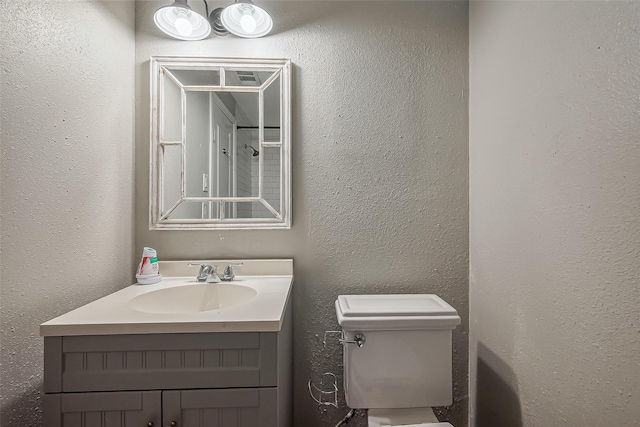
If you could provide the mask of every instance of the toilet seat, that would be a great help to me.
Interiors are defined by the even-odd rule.
[[[449,423],[442,423],[438,422],[440,423],[428,423],[416,424],[388,425],[384,425],[380,427],[454,427]]]
[[[368,409],[368,427],[454,427],[449,423],[443,422],[439,422],[434,413],[432,408],[427,407],[425,408],[392,408]]]

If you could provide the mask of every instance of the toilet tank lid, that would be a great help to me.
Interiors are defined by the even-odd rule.
[[[339,323],[344,328],[358,327],[362,329],[370,327],[372,329],[452,329],[460,323],[460,318],[454,308],[435,294],[382,294],[380,295],[339,295],[336,304],[336,310]]]

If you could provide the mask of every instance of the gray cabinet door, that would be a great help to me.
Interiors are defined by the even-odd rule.
[[[164,423],[168,426],[174,422],[177,427],[276,427],[278,423],[277,418],[277,388],[254,388],[252,389],[199,390],[163,391],[163,407]]]
[[[44,427],[161,427],[161,391],[150,391],[148,392],[122,392],[45,394],[44,399]]]

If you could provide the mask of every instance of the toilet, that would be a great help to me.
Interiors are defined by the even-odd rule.
[[[340,295],[335,304],[337,317],[343,333],[344,387],[347,406],[356,409],[368,409],[368,427],[402,426],[407,427],[451,427],[451,424],[438,422],[432,407],[452,405],[452,331],[461,321],[455,309],[435,294],[404,294],[400,295]]]

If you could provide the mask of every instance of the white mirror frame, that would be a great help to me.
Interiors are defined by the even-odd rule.
[[[291,61],[286,59],[207,58],[201,57],[151,57],[151,139],[150,162],[150,230],[208,230],[231,229],[291,229]],[[281,180],[280,184],[281,204],[279,213],[263,198],[263,155],[259,160],[258,197],[187,197],[185,190],[185,140],[186,116],[183,108],[182,121],[182,141],[163,141],[161,127],[162,78],[167,68],[186,70],[220,70],[220,86],[181,86],[182,102],[184,106],[187,91],[244,92],[258,92],[259,107],[259,150],[268,147],[280,147]],[[272,71],[280,76],[281,97],[280,102],[280,142],[265,142],[264,133],[264,90],[276,77],[271,78],[260,87],[239,86],[226,86],[224,70],[229,68],[250,69],[254,71]],[[162,145],[181,146],[183,155],[181,180],[182,198],[166,212],[162,212]],[[220,207],[220,219],[170,219],[169,215],[184,201],[191,202],[218,202]],[[225,206],[231,202],[260,202],[273,214],[275,218],[225,218]]]

